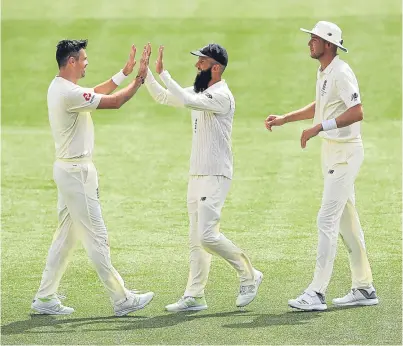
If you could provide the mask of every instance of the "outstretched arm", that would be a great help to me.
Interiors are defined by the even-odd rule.
[[[70,112],[79,112],[92,111],[96,109],[118,109],[125,103],[132,98],[138,89],[144,82],[147,73],[149,58],[146,47],[144,47],[143,55],[140,62],[140,66],[136,78],[125,88],[111,95],[104,95],[94,92],[94,89],[83,88],[78,85],[69,92],[66,96],[66,100],[67,110]]]
[[[188,92],[187,90],[183,88],[172,78],[167,70],[164,70],[160,75],[161,79],[164,83],[169,91],[178,99],[183,103],[185,107],[197,110],[206,111],[211,111],[217,113],[222,113],[224,114],[230,111],[231,106],[231,102],[228,96],[216,93],[204,93],[196,94]]]
[[[145,85],[148,91],[153,98],[157,103],[168,105],[176,107],[184,107],[183,103],[169,91],[159,84],[154,77],[150,69],[148,69],[147,76],[145,80]]]
[[[266,118],[265,123],[266,128],[271,132],[273,126],[281,126],[285,124],[285,123],[303,120],[310,119],[314,118],[315,111],[315,107],[316,103],[315,101],[302,108],[292,112],[286,114],[282,116],[276,115],[270,115]]]

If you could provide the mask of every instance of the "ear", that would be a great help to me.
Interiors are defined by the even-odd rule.
[[[214,72],[220,72],[221,69],[219,65],[218,64],[214,64],[216,65],[213,65],[212,70]]]
[[[70,64],[71,62],[71,64],[75,63],[76,59],[72,56],[71,55],[68,59],[67,63]]]

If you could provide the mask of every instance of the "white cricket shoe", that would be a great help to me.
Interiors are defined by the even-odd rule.
[[[69,315],[75,311],[73,308],[62,305],[62,304],[59,298],[65,298],[55,294],[42,298],[36,297],[31,304],[31,308],[35,311],[41,314],[58,315]]]
[[[251,303],[257,295],[258,289],[263,279],[263,274],[259,271],[255,269],[254,270],[255,282],[251,285],[240,285],[240,292],[236,300],[236,306],[239,307],[243,307]]]
[[[175,303],[167,305],[165,308],[168,312],[195,311],[197,311],[206,310],[208,307],[204,296],[202,297],[194,297],[186,296],[188,297],[183,297],[181,298]]]
[[[348,294],[341,298],[336,298],[332,300],[333,305],[341,307],[342,306],[366,306],[376,305],[380,302],[377,297],[375,288],[372,286],[365,289],[363,288],[359,289],[353,288]]]
[[[297,298],[288,301],[288,305],[293,308],[302,310],[307,311],[323,311],[327,309],[327,305],[326,304],[324,295],[313,291],[306,291]]]
[[[138,294],[131,292],[129,293],[125,301],[119,304],[114,306],[114,311],[116,316],[123,316],[135,311],[142,309],[148,304],[150,303],[154,296],[154,292],[149,292],[142,294]]]

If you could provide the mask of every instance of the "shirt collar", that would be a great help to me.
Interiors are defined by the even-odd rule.
[[[220,81],[215,83],[206,89],[205,91],[212,91],[216,89],[218,89],[225,85],[226,83],[224,79],[223,79]]]
[[[321,73],[325,74],[329,74],[340,60],[339,56],[337,55],[336,55],[328,66],[322,71],[321,72],[321,67],[319,67],[318,72]]]

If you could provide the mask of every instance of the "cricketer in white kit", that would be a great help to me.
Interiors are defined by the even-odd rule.
[[[363,111],[357,79],[349,65],[340,59],[336,52],[338,48],[346,52],[348,50],[343,46],[342,33],[339,27],[332,22],[319,21],[312,30],[300,29],[312,35],[309,44],[311,57],[318,60],[321,65],[317,73],[316,101],[301,109],[282,116],[270,115],[265,121],[267,129],[289,122],[313,118],[313,127],[302,132],[301,147],[305,148],[307,141],[318,134],[322,139],[322,168],[324,179],[324,188],[322,202],[317,219],[319,234],[316,265],[313,281],[299,298],[287,301],[290,307],[302,310],[327,310],[325,295],[331,276],[336,252],[338,235],[340,234],[348,252],[352,279],[352,289],[345,297],[333,299],[333,304],[337,306],[370,305],[379,304],[373,282],[371,270],[366,251],[364,237],[355,205],[354,183],[364,158],[364,153],[361,135],[361,121],[363,117]]]
[[[189,220],[190,268],[187,286],[183,295],[178,302],[166,306],[166,310],[173,312],[193,310],[203,310],[207,308],[204,292],[209,273],[212,254],[219,255],[229,263],[237,272],[240,279],[240,290],[235,304],[240,307],[245,306],[251,302],[255,297],[263,277],[261,272],[254,269],[248,256],[221,233],[219,229],[221,211],[230,188],[233,171],[231,140],[232,125],[235,108],[235,100],[225,81],[220,78],[228,63],[228,56],[226,50],[218,44],[211,44],[191,53],[199,57],[196,66],[199,72],[193,86],[185,89],[178,85],[163,66],[163,48],[161,45],[156,65],[156,71],[165,85],[166,89],[156,81],[149,69],[145,82],[146,88],[157,103],[179,107],[191,108],[192,126],[193,132],[187,200]]]
[[[154,292],[139,294],[126,288],[123,280],[111,263],[107,230],[102,215],[98,192],[98,181],[97,172],[92,160],[94,145],[94,130],[91,112],[97,109],[114,109],[119,108],[132,97],[143,83],[147,73],[149,57],[145,46],[137,76],[126,88],[107,96],[132,72],[136,62],[135,58],[136,48],[132,46],[128,62],[121,71],[105,82],[93,88],[84,88],[76,84],[84,76],[88,62],[86,52],[87,40],[62,40],[57,44],[56,58],[59,68],[59,73],[50,84],[47,97],[49,121],[55,143],[56,155],[53,171],[53,175],[58,191],[58,201],[57,205],[59,224],[49,251],[40,286],[31,306],[34,311],[44,314],[68,314],[75,312],[73,308],[62,305],[57,292],[60,282],[76,244],[80,240],[84,246],[89,257],[110,296],[115,314],[121,316],[143,308],[152,300]]]

